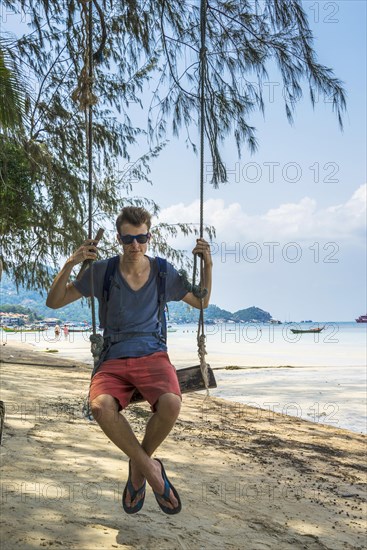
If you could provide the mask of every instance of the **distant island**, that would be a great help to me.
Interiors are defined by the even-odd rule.
[[[4,276],[1,283],[1,295],[0,312],[10,314],[18,314],[20,320],[22,315],[28,316],[31,322],[48,318],[55,318],[60,321],[89,322],[91,317],[90,309],[87,300],[80,300],[57,310],[53,310],[45,306],[45,297],[36,291],[27,290],[22,287],[16,288],[15,284],[11,281],[9,277]],[[270,313],[254,306],[233,312],[222,309],[212,303],[205,311],[205,319],[207,323],[226,322],[230,321],[235,322],[272,322],[272,317]],[[168,305],[168,318],[169,322],[180,323],[193,323],[198,321],[199,314],[199,310],[193,308],[182,302],[170,302]]]

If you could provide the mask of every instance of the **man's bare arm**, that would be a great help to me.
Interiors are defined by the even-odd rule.
[[[58,309],[82,297],[82,295],[71,282],[69,283],[70,274],[74,266],[86,260],[95,260],[97,257],[97,248],[92,240],[87,240],[67,261],[54,280],[47,296],[46,305],[53,309]]]
[[[208,307],[210,300],[211,291],[212,285],[212,260],[210,250],[210,245],[203,239],[197,239],[197,246],[193,249],[193,253],[203,257],[204,261],[204,285],[207,290],[207,295],[203,299],[203,307],[206,308]],[[195,296],[192,292],[188,292],[181,301],[183,301],[193,307],[200,309],[201,305],[201,299]]]

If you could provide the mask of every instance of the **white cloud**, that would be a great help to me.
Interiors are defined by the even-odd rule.
[[[205,223],[215,226],[217,234],[217,240],[236,240],[240,239],[250,241],[269,240],[273,241],[318,239],[323,241],[340,239],[354,241],[362,239],[365,231],[366,219],[366,201],[367,185],[361,185],[344,204],[331,205],[325,208],[319,208],[315,200],[306,196],[297,203],[284,203],[259,215],[248,215],[237,201],[226,206],[223,199],[210,199],[205,201],[204,210]],[[181,203],[174,205],[162,210],[159,217],[160,221],[169,223],[184,222],[199,223],[199,201],[195,201],[188,205]],[[187,240],[175,240],[175,246],[184,246]]]

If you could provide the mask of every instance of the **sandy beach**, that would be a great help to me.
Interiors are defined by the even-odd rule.
[[[366,515],[366,437],[349,431],[267,411],[199,394],[184,395],[181,416],[173,431],[155,455],[164,461],[167,473],[180,494],[183,506],[181,514],[172,517],[164,515],[159,509],[152,492],[148,490],[143,510],[135,516],[128,516],[122,511],[121,498],[127,475],[127,459],[105,436],[97,425],[82,418],[81,407],[89,385],[90,368],[79,362],[35,350],[27,344],[13,345],[1,346],[1,399],[5,402],[6,412],[1,452],[2,470],[2,508],[1,549],[24,550],[50,546],[84,550],[105,549],[189,549],[196,550],[217,548],[254,550],[271,549],[365,549]],[[145,403],[133,406],[126,413],[136,433],[142,436],[149,409]]]

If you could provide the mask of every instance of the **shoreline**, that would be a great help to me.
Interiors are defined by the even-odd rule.
[[[239,410],[234,404],[222,399],[195,394],[184,394],[182,412],[174,429],[158,451],[157,456],[163,459],[168,475],[181,496],[183,507],[182,513],[174,517],[165,516],[159,509],[149,487],[143,511],[134,517],[122,513],[121,498],[127,475],[127,459],[104,435],[97,424],[83,419],[80,411],[89,383],[90,369],[83,364],[23,347],[1,347],[2,398],[7,406],[3,442],[1,447],[3,478],[2,549],[9,550],[19,547],[25,550],[54,545],[80,550],[120,548],[124,550],[182,549],[193,550],[221,547],[231,550],[249,550],[276,548],[295,550],[303,549],[358,550],[364,548],[366,521],[365,481],[366,469],[364,462],[366,438],[344,429],[327,426],[276,413],[270,416],[245,405]],[[140,439],[150,412],[146,403],[129,407],[125,413]]]
[[[276,412],[321,424],[344,428],[356,433],[367,434],[367,426],[364,389],[366,385],[366,375],[365,368],[351,366],[347,368],[338,366],[325,367],[286,365],[270,366],[266,365],[242,366],[233,364],[225,366],[212,366],[217,380],[218,387],[210,391],[211,395],[233,403],[240,409],[245,405],[252,406],[256,409],[265,409],[269,413]],[[3,351],[15,346],[20,352],[28,350],[45,357],[54,357],[53,361],[75,361],[91,373],[92,361],[88,348],[81,353],[80,344],[75,341],[75,347],[65,346],[63,339],[60,343],[46,342],[49,347],[42,347],[33,342],[9,342],[0,347]],[[185,361],[180,365],[173,361],[178,370],[185,366],[198,364],[197,358],[193,362]],[[85,362],[85,356],[90,356],[90,361]]]
[[[207,333],[207,361],[214,368],[221,368],[231,365],[243,367],[264,367],[275,368],[280,366],[309,367],[359,368],[365,366],[365,354],[366,326],[361,327],[340,327],[331,334],[319,335],[302,335],[294,340],[275,327],[274,332],[268,335],[263,332],[259,335],[250,331],[243,334],[240,330],[231,331],[223,330],[214,333]],[[46,332],[32,333],[15,333],[11,334],[0,331],[1,343],[11,343],[15,341],[31,343],[37,348],[55,347],[59,349],[65,357],[74,358],[76,353],[81,360],[91,364],[89,333],[70,333],[65,339],[63,333],[56,337],[51,329]],[[196,334],[197,330],[185,330],[179,329],[174,333],[169,335],[168,344],[172,363],[178,368],[197,363],[196,338],[191,332]]]
[[[213,371],[234,371],[239,370],[248,371],[277,369],[314,369],[319,367],[312,364],[295,365],[290,364],[248,365],[230,365],[212,366],[211,367]],[[11,347],[15,347],[23,349],[26,347],[38,353],[43,353],[54,354],[67,360],[72,360],[70,356],[74,354],[72,350],[68,351],[64,349],[56,349],[57,344],[48,348],[40,349],[35,343],[27,342],[10,342],[1,345]],[[336,366],[332,364],[319,366],[323,369],[348,368],[356,368],[358,369],[365,368],[365,365],[350,365]],[[183,360],[181,364],[174,363],[177,369],[188,367],[187,363],[193,364],[198,361],[197,357],[193,356],[192,360]],[[76,361],[88,367],[92,367],[93,361],[92,356],[89,360],[81,359]]]

